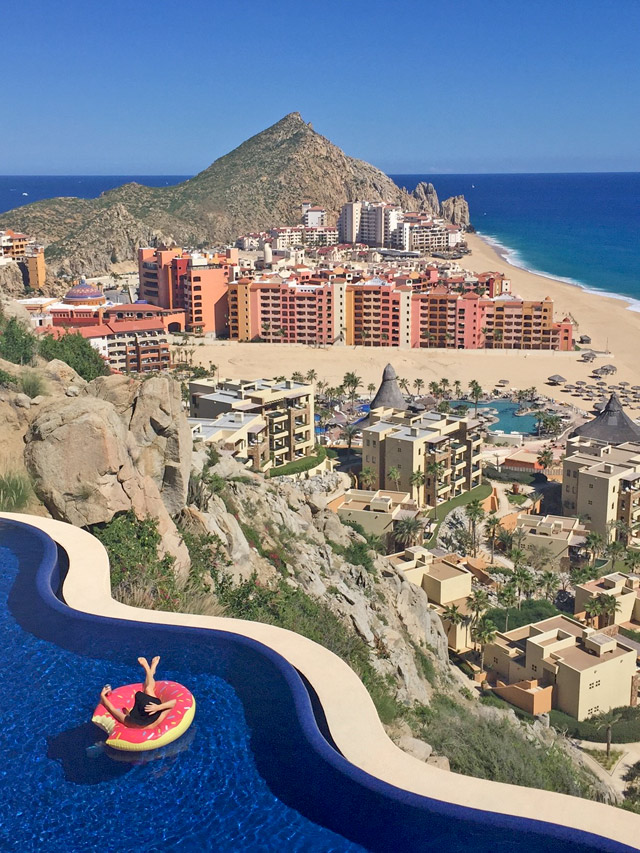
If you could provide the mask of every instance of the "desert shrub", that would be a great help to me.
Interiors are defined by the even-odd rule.
[[[370,545],[366,542],[350,542],[348,546],[343,546],[338,543],[329,540],[329,544],[334,552],[342,556],[348,562],[354,565],[361,565],[367,572],[374,573],[374,568],[373,560],[370,554]]]
[[[0,387],[4,387],[12,389],[16,387],[16,378],[6,371],[0,369]]]
[[[19,472],[6,472],[0,475],[0,511],[9,512],[19,512],[27,506],[32,496],[32,490],[30,481],[27,475]]]
[[[36,341],[32,333],[28,330],[14,317],[7,319],[0,315],[0,357],[15,364],[27,365],[31,363],[36,352]]]
[[[448,757],[453,771],[480,778],[588,797],[594,795],[593,777],[585,770],[574,765],[566,754],[558,747],[539,749],[535,742],[530,743],[520,725],[503,720],[487,719],[458,704],[446,695],[435,695],[429,707],[417,706],[414,712],[415,723],[422,737],[433,746],[435,751]]]
[[[68,333],[57,339],[50,335],[46,335],[41,339],[39,347],[39,354],[48,361],[55,359],[60,359],[70,366],[85,380],[90,381],[100,376],[108,375],[110,371],[108,366],[94,347],[79,333]]]
[[[520,609],[510,607],[508,625],[509,631],[521,626],[557,615],[561,612],[549,601],[542,599],[530,599],[522,601]],[[494,623],[499,631],[505,631],[506,612],[505,608],[492,608],[486,613],[486,618]]]
[[[24,393],[32,399],[45,393],[46,386],[44,381],[41,376],[36,373],[32,373],[24,372],[20,378],[20,386],[23,393]]]

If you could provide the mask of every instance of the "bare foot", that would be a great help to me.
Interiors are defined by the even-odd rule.
[[[156,656],[152,659],[151,666],[151,670],[154,674],[156,670],[160,660],[160,656]]]
[[[139,657],[137,660],[140,665],[147,671],[149,670],[149,665],[145,657]]]

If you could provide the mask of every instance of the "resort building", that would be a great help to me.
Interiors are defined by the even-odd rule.
[[[455,554],[439,556],[421,546],[407,547],[403,552],[395,554],[388,558],[398,570],[402,571],[408,580],[426,592],[431,609],[435,610],[442,619],[449,646],[453,651],[462,652],[469,650],[472,644],[470,633],[472,617],[466,601],[471,594],[474,580],[482,570],[483,562]],[[448,607],[455,607],[462,620],[450,621],[444,615]]]
[[[162,308],[184,310],[186,331],[223,337],[228,335],[228,307],[227,284],[234,278],[238,262],[237,249],[227,249],[224,254],[203,254],[195,252],[186,252],[179,248],[167,249],[140,248],[138,252],[139,282],[139,298]]]
[[[625,414],[617,396],[613,393],[603,411],[590,422],[574,430],[567,442],[566,456],[563,463],[562,501],[564,514],[580,516],[585,519],[590,529],[601,534],[607,542],[617,537],[616,522],[624,523],[633,536],[640,523],[640,427]]]
[[[11,228],[4,230],[0,230],[0,257],[5,257],[16,261],[20,261],[24,259],[27,253],[27,248],[33,241],[25,234],[13,231]]]
[[[552,515],[539,516],[523,513],[517,517],[514,533],[523,535],[521,548],[527,551],[532,551],[543,548],[549,553],[549,559],[556,563],[563,558],[575,559],[583,551],[588,529],[582,524],[578,518]]]
[[[640,576],[632,574],[626,575],[619,572],[614,572],[597,579],[575,586],[575,592],[574,615],[581,620],[591,622],[595,628],[599,628],[611,625],[623,625],[627,623],[634,623],[634,629],[640,621]],[[589,614],[589,603],[603,595],[613,597],[616,602],[616,608],[609,613],[598,614],[594,616]]]
[[[254,470],[263,471],[270,467],[270,458],[269,435],[267,423],[261,416],[250,412],[236,411],[231,410],[223,413],[212,419],[188,418],[194,441],[200,440],[207,444],[217,444],[222,453],[228,453],[242,463],[251,466]]]
[[[564,615],[559,615],[496,635],[495,640],[485,646],[485,662],[496,681],[495,691],[513,704],[531,713],[538,714],[556,708],[579,720],[623,706],[636,704],[638,690],[637,653],[623,642],[587,627]]]
[[[328,508],[337,513],[343,521],[352,521],[358,523],[368,533],[379,537],[388,548],[394,547],[394,531],[396,523],[402,519],[419,517],[419,507],[408,493],[388,490],[375,490],[349,489],[329,503]]]
[[[460,417],[433,412],[420,413],[380,407],[370,410],[369,425],[363,428],[362,466],[373,471],[375,488],[400,490],[409,493],[419,505],[432,507],[471,490],[481,482],[480,448],[481,438],[477,428],[477,422],[466,417]],[[423,485],[412,485],[412,475],[417,471],[423,472]]]
[[[314,403],[313,385],[288,380],[277,382],[270,380],[237,380],[229,379],[218,382],[212,379],[201,379],[189,382],[190,416],[202,420],[213,421],[220,415],[231,412],[239,412],[258,416],[267,426],[268,446],[268,462],[264,462],[263,453],[256,450],[254,456],[258,455],[261,469],[266,470],[311,455],[315,444]],[[249,443],[252,448],[263,440],[259,431]]]
[[[317,206],[305,206],[303,213],[303,225],[307,228],[323,227],[327,225],[327,214],[324,208]]]

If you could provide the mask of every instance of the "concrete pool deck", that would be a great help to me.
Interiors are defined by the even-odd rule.
[[[367,690],[350,667],[327,649],[295,633],[270,625],[224,617],[212,617],[138,609],[115,601],[111,596],[108,556],[102,544],[87,532],[63,522],[16,513],[0,513],[0,517],[30,525],[45,533],[67,552],[69,567],[63,589],[64,600],[70,608],[93,615],[135,621],[219,630],[250,638],[274,650],[306,677],[316,692],[323,708],[331,735],[339,750],[349,762],[372,776],[405,791],[466,808],[538,821],[590,833],[639,850],[640,817],[629,812],[592,801],[546,791],[473,778],[435,768],[420,761],[399,749],[387,736]]]

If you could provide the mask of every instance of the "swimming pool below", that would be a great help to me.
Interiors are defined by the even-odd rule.
[[[572,853],[625,852],[628,847],[566,828],[450,804],[397,789],[349,764],[322,736],[323,720],[312,715],[312,699],[296,670],[274,652],[249,639],[219,631],[107,619],[70,610],[51,593],[59,586],[55,545],[33,528],[0,520],[0,626],[4,642],[0,665],[4,694],[0,747],[0,850],[39,851],[110,851],[145,853],[172,851],[401,851],[407,853],[563,853],[570,844]],[[198,705],[195,723],[185,737],[144,763],[116,760],[128,757],[105,753],[96,743],[104,737],[89,721],[101,685],[127,683],[138,679],[137,655],[161,654],[161,675],[186,684],[196,696]]]

